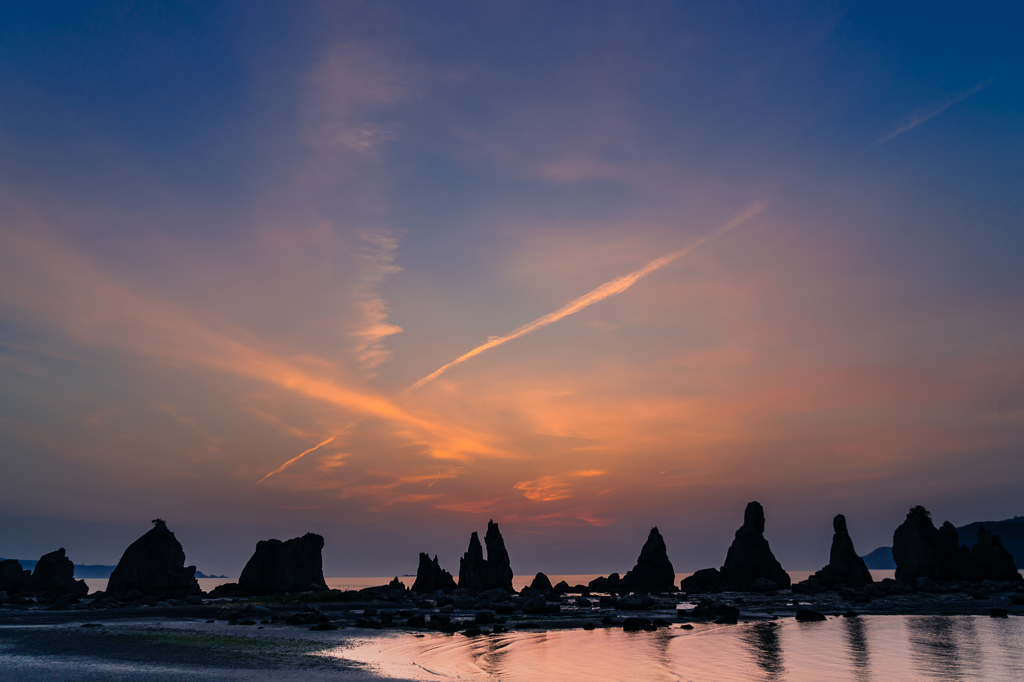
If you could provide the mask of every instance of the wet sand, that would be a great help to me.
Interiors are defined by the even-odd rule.
[[[343,651],[353,639],[365,640],[365,633],[352,629],[320,632],[272,626],[261,629],[232,626],[222,621],[207,623],[201,619],[146,618],[91,619],[83,622],[76,618],[70,622],[27,625],[0,625],[0,680],[114,680],[118,681],[153,680],[246,680],[251,679],[298,680],[348,680],[368,682],[382,678],[370,672],[366,665],[345,659]],[[334,652],[331,656],[317,655],[326,650]]]

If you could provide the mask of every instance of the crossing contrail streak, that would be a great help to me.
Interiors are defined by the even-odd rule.
[[[310,448],[289,460],[273,471],[267,474],[266,476],[249,488],[250,489],[258,485],[273,475],[279,473],[306,455],[333,441],[339,434],[337,434]]]
[[[412,385],[408,390],[414,390],[425,385],[450,369],[483,352],[540,329],[607,298],[624,292],[640,279],[687,255],[713,239],[725,234],[762,211],[764,207],[764,202],[757,202],[729,221],[682,249],[670,253],[652,261],[637,271],[621,276],[602,285],[556,310],[514,330],[506,335],[494,338],[441,367]]]

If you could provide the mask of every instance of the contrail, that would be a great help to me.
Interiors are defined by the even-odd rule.
[[[621,276],[596,288],[559,309],[518,328],[504,336],[494,338],[434,371],[411,386],[408,390],[416,390],[444,373],[451,368],[485,351],[540,329],[605,299],[625,291],[640,279],[692,252],[709,241],[726,233],[761,212],[766,204],[757,202],[726,223],[682,249],[673,252],[654,260],[635,272]]]
[[[872,146],[883,144],[908,131],[928,121],[990,85],[995,78],[979,83],[972,88],[938,104],[928,109],[921,111],[911,116],[890,133],[877,139]]]
[[[336,434],[313,447],[306,450],[295,457],[287,461],[275,470],[269,473],[259,481],[245,490],[249,490],[258,485],[270,477],[282,471],[306,455],[333,441],[340,434]]]

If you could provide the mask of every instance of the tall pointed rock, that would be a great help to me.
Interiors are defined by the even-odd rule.
[[[649,537],[643,546],[635,566],[623,577],[623,582],[627,589],[636,592],[663,592],[675,590],[675,573],[672,565],[668,558],[666,544],[657,527],[650,529]]]
[[[781,588],[788,588],[791,584],[791,578],[774,556],[767,541],[764,537],[765,519],[763,507],[757,501],[749,503],[745,510],[743,525],[737,530],[721,571],[723,581],[730,584],[752,584],[761,578],[769,579]]]
[[[840,584],[851,587],[857,587],[872,583],[873,579],[864,561],[856,552],[848,531],[845,517],[841,513],[833,518],[834,534],[830,552],[830,561],[824,568],[817,572],[813,576],[823,585],[832,587]]]
[[[484,580],[486,569],[486,564],[483,554],[483,550],[477,532],[472,532],[468,549],[460,561],[459,579],[458,584],[459,588],[467,589],[473,592],[478,592],[484,589]]]
[[[512,586],[513,572],[510,565],[510,559],[497,523],[490,519],[485,537],[485,543],[487,550],[487,558],[485,566],[483,585],[484,590],[499,588],[504,589],[510,592],[514,591]]]

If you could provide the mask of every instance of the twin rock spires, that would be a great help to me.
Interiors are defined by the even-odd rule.
[[[469,547],[460,562],[459,581],[457,585],[473,593],[498,588],[513,592],[512,581],[513,575],[507,550],[497,524],[490,520],[485,538],[487,550],[487,560],[483,556],[483,551],[476,531],[471,534]]]

